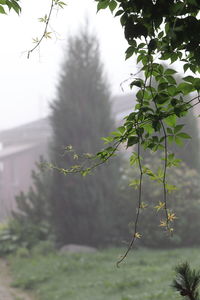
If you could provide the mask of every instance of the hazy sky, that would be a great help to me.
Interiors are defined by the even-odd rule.
[[[38,22],[38,18],[44,16],[48,11],[51,0],[27,0],[21,2],[23,10],[19,17],[14,13],[7,14],[9,16],[0,15],[1,37],[1,46],[0,50],[1,66],[0,72],[1,92],[0,110],[1,114],[0,123],[0,130],[12,127],[46,116],[48,112],[48,104],[54,97],[58,80],[58,76],[61,64],[66,52],[67,36],[77,34],[79,29],[84,23],[85,18],[88,17],[91,27],[91,31],[96,33],[99,39],[102,59],[105,66],[105,70],[110,82],[113,95],[121,92],[120,83],[124,80],[128,78],[130,73],[135,71],[134,60],[124,61],[124,52],[127,47],[126,42],[123,37],[123,32],[118,19],[113,17],[110,12],[102,11],[96,14],[96,4],[94,0],[66,0],[68,5],[64,9],[57,12],[55,10],[51,20],[51,26],[50,31],[54,32],[52,40],[45,41],[41,44],[40,49],[35,51],[28,60],[27,57],[27,51],[33,46],[32,42],[32,38],[39,37],[43,29],[43,24]],[[124,85],[125,91],[129,89]]]

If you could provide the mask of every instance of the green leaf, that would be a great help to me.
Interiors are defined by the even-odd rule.
[[[116,12],[115,17],[118,16],[119,16],[125,12],[122,10],[120,10]]]
[[[125,130],[126,130],[124,126],[121,126],[116,129],[121,133],[122,136],[124,134]]]
[[[113,134],[115,138],[121,137],[121,133],[116,131],[111,132],[112,136]]]
[[[176,81],[173,76],[169,75],[165,75],[165,79],[171,84],[176,84]]]
[[[104,144],[107,144],[113,142],[114,138],[109,136],[108,137],[104,137],[100,138],[104,141]]]
[[[152,134],[154,131],[153,127],[151,126],[153,125],[148,124],[144,124],[146,125],[143,125],[144,130],[149,134]]]
[[[167,89],[170,96],[176,96],[176,94],[180,93],[178,92],[176,86],[174,85],[170,85],[170,87],[169,85]]]
[[[185,63],[183,67],[184,71],[185,72],[189,69],[190,65],[191,64],[187,63],[186,64]]]
[[[131,186],[135,188],[136,190],[138,188],[140,184],[140,180],[139,179],[135,179],[131,181],[130,180],[129,186]]]
[[[181,105],[178,105],[174,107],[174,112],[179,118],[182,117],[187,114],[187,111],[189,107],[185,104]]]
[[[169,100],[169,95],[165,93],[160,93],[156,95],[154,99],[156,103],[160,104],[164,104],[165,102]]]
[[[189,67],[190,69],[193,73],[196,73],[197,66],[192,64],[191,63]]]
[[[170,184],[166,184],[166,189],[168,193],[170,193],[175,190],[177,190],[177,187],[174,185]]]
[[[131,86],[136,86],[140,88],[143,86],[143,82],[140,78],[140,80],[135,80],[132,82],[131,82],[130,86],[133,87]]]
[[[194,83],[195,90],[196,88],[199,92],[200,88],[200,79],[199,78],[195,78]]]
[[[142,55],[141,53],[137,58],[137,63],[139,63],[144,57],[143,53]]]
[[[193,84],[195,79],[193,76],[187,76],[183,78],[183,80]]]
[[[166,82],[162,83],[161,82],[158,86],[158,91],[164,90],[168,87],[168,83]]]
[[[92,169],[88,168],[85,170],[81,171],[81,175],[84,177],[88,175],[89,173],[90,175],[91,170]]]
[[[102,9],[103,9],[107,8],[109,4],[109,0],[103,0],[105,1],[100,1],[97,6],[97,12]]]
[[[136,95],[136,97],[139,101],[143,99],[143,91],[141,90],[139,90]]]
[[[180,134],[179,132],[176,136],[180,137],[184,139],[191,139],[191,136],[189,134],[182,132]]]
[[[159,39],[163,37],[164,33],[162,30],[160,33],[159,31],[158,37]]]
[[[184,82],[186,83],[181,83],[178,85],[178,89],[181,90],[179,91],[183,93],[183,95],[186,95],[192,92],[193,90],[194,92],[194,88],[192,84],[188,83]]]
[[[67,4],[65,2],[59,1],[58,3],[59,7],[64,8],[64,6]]]
[[[178,54],[177,53],[173,53],[170,58],[171,60],[171,64],[175,62],[178,58]]]
[[[126,23],[128,18],[127,19],[127,14],[125,13],[124,12],[120,18],[120,22],[123,27]]]
[[[7,0],[7,5],[10,7],[8,8],[11,9],[12,8],[18,15],[21,11],[21,8],[17,2],[17,1],[12,0],[12,2],[9,2]],[[9,6],[8,4],[8,2],[9,4]]]
[[[158,70],[161,76],[162,74],[163,76],[164,71],[164,67],[160,64],[158,66]]]
[[[163,53],[160,58],[162,60],[168,60],[170,58],[171,54],[169,53]]]
[[[173,130],[171,128],[167,127],[167,133],[169,134],[173,134]]]
[[[151,39],[148,45],[148,47],[149,53],[156,49],[157,47],[157,39]]]
[[[166,69],[164,73],[164,75],[172,75],[178,72],[173,69]]]
[[[131,46],[126,50],[125,54],[126,53],[125,59],[127,60],[129,58],[134,54],[135,48],[132,46]]]
[[[175,127],[176,126],[176,122],[177,118],[175,114],[174,114],[172,115],[171,115],[164,119],[165,123],[169,126],[171,127]]]
[[[127,148],[134,145],[138,143],[139,140],[137,136],[132,136],[128,138],[127,147]]]
[[[138,153],[134,152],[133,153],[130,157],[130,165],[133,166],[134,164],[138,164]],[[141,157],[140,159],[142,159]]]
[[[138,45],[138,49],[143,48],[147,45],[145,43],[141,43]]]
[[[181,138],[177,136],[175,136],[175,141],[177,145],[182,146],[183,146],[183,143]]]
[[[174,153],[170,153],[168,156],[168,160],[173,160],[175,155]],[[164,159],[163,158],[163,160],[164,160]]]
[[[184,126],[184,124],[179,124],[181,125],[176,125],[174,129],[174,134],[175,134],[181,130]]]
[[[109,8],[111,12],[113,12],[117,6],[117,2],[114,0],[112,0],[109,4]]]
[[[6,14],[6,13],[2,5],[0,5],[0,14]]]

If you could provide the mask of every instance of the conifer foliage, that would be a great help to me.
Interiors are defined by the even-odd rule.
[[[36,169],[32,170],[32,185],[29,189],[27,193],[21,192],[16,197],[16,201],[18,210],[12,213],[14,218],[22,222],[35,224],[40,225],[44,224],[48,224],[49,220],[49,213],[48,198],[49,182],[51,174],[42,168],[43,163],[43,159],[42,157],[36,165]]]
[[[77,154],[71,155],[65,153],[66,146],[72,145],[80,153],[95,153],[101,146],[101,142],[100,137],[106,136],[112,128],[113,123],[109,101],[110,94],[106,81],[103,76],[102,65],[99,58],[99,47],[97,39],[88,33],[88,28],[85,28],[75,37],[70,38],[68,42],[67,57],[62,67],[62,71],[58,87],[56,100],[52,103],[52,110],[51,119],[53,131],[51,158],[52,163],[61,170],[71,165],[75,166],[79,157]],[[80,174],[75,174],[65,177],[61,172],[54,170],[52,178],[50,202],[52,222],[58,244],[70,243],[98,245],[106,243],[110,240],[114,233],[115,212],[115,204],[118,196],[117,189],[119,177],[119,161],[118,166],[105,164],[93,172],[94,173],[83,178]]]
[[[198,289],[197,291],[200,281],[200,272],[195,270],[192,270],[187,262],[184,263],[176,267],[176,278],[173,280],[172,287],[179,292],[181,296],[188,300],[199,300],[199,294]]]

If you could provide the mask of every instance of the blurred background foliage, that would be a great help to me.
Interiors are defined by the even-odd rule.
[[[32,172],[32,186],[27,193],[21,192],[16,198],[18,210],[13,212],[13,219],[4,227],[0,228],[0,255],[16,252],[18,248],[32,248],[42,241],[50,241],[58,248],[65,244],[80,244],[101,247],[116,245],[127,245],[131,235],[137,208],[138,190],[128,184],[138,176],[138,171],[129,165],[126,155],[121,150],[118,158],[100,167],[91,174],[83,178],[75,174],[66,177],[56,170],[47,170],[42,169],[43,160],[37,164],[37,169]],[[99,148],[104,146],[100,141],[100,136],[105,136],[114,129],[114,122],[111,115],[110,100],[110,92],[99,55],[99,47],[98,40],[88,32],[87,25],[78,36],[74,37],[69,40],[55,101],[51,105],[51,121],[53,136],[50,146],[50,159],[56,167],[62,168],[69,165],[78,164],[79,154],[65,152],[67,145],[72,144],[81,153],[96,152]],[[187,140],[183,147],[169,145],[168,152],[175,153],[175,157],[182,160],[181,166],[174,168],[169,168],[167,181],[171,184],[175,185],[177,189],[168,195],[169,203],[169,208],[175,212],[177,217],[174,221],[174,235],[170,238],[166,236],[159,224],[163,217],[163,213],[155,208],[162,199],[163,187],[146,178],[143,184],[142,200],[147,207],[142,210],[138,229],[142,236],[137,245],[160,248],[181,247],[200,244],[200,237],[198,233],[200,229],[200,191],[199,134],[197,124],[192,111],[181,121],[185,126],[185,131],[192,136],[192,140]],[[158,170],[162,152],[143,151],[143,163],[154,171]],[[134,152],[134,146],[129,150]]]

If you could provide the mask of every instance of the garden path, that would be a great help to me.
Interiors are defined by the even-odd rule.
[[[20,290],[15,288],[11,287],[11,284],[12,280],[6,260],[0,259],[0,300],[33,300],[35,299],[31,296],[26,294]]]

